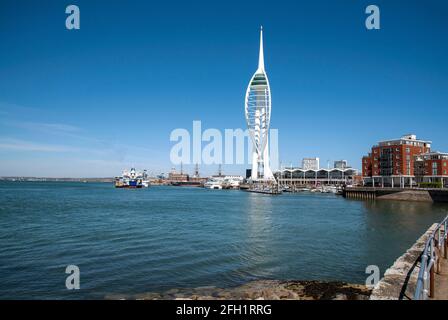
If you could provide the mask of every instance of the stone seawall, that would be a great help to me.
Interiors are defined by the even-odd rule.
[[[428,191],[422,190],[423,191],[415,190],[404,190],[399,192],[382,195],[381,194],[377,196],[377,199],[382,200],[387,200],[408,201],[431,202],[433,202],[433,200],[430,195]]]
[[[379,200],[413,201],[426,202],[444,202],[448,203],[448,189],[414,189],[392,188],[383,188],[361,187],[347,187],[343,193],[344,197],[353,199],[370,200],[378,199]]]
[[[412,300],[414,295],[419,271],[420,271],[420,258],[427,240],[431,234],[436,228],[438,224],[433,224],[417,241],[406,253],[399,257],[391,267],[385,271],[384,276],[377,284],[374,288],[370,297],[371,300]]]

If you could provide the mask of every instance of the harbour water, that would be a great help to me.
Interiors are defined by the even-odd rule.
[[[382,273],[432,224],[448,214],[448,205],[412,202],[374,201],[348,200],[332,194],[303,193],[275,196],[238,191],[174,187],[154,187],[134,190],[114,188],[111,184],[100,183],[48,182],[0,182],[0,299],[100,299],[112,294],[132,294],[167,290],[172,288],[209,286],[232,287],[257,279],[339,280],[363,284],[366,277],[365,270],[368,265],[378,265]],[[81,276],[81,289],[69,291],[65,287],[65,267],[71,264],[78,265]]]

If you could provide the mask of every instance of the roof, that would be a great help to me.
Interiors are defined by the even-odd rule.
[[[321,171],[330,172],[338,171],[342,172],[353,171],[359,171],[358,169],[352,168],[347,168],[343,169],[339,168],[335,168],[327,169],[323,168],[315,170],[313,169],[291,168],[293,169],[284,168],[284,169],[279,171],[284,172],[317,172]]]

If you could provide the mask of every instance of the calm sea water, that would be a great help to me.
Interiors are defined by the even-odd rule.
[[[400,255],[433,223],[448,214],[448,205],[380,201],[374,202],[347,200],[336,195],[303,193],[272,196],[236,191],[225,191],[172,187],[155,187],[137,190],[114,189],[111,184],[1,182],[0,187],[0,299],[61,299],[102,298],[111,294],[133,294],[182,287],[214,286],[223,287],[235,286],[255,279],[300,279],[341,280],[364,284],[366,265],[377,264],[382,272]],[[81,289],[70,291],[65,288],[65,267],[70,264],[76,264],[81,270]]]

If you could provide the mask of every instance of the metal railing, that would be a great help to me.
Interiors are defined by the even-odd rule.
[[[416,288],[414,296],[414,300],[424,300],[429,297],[433,298],[435,293],[435,273],[439,273],[440,263],[439,259],[441,258],[443,251],[443,258],[447,259],[448,239],[447,235],[448,215],[436,228],[431,234],[426,242],[424,250],[421,257],[420,270],[418,276]]]

